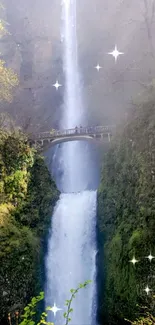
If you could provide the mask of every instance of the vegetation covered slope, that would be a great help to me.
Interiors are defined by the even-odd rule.
[[[135,319],[139,313],[139,309],[136,304],[149,306],[150,310],[153,308],[152,294],[155,293],[155,259],[151,263],[146,257],[151,252],[155,256],[155,107],[154,92],[146,96],[146,100],[138,104],[132,113],[131,119],[125,127],[122,133],[118,135],[111,146],[104,163],[101,182],[98,194],[98,245],[99,249],[98,260],[98,278],[99,308],[98,312],[100,322],[104,324],[122,324],[124,318]],[[139,262],[134,265],[129,262],[134,256]],[[148,296],[144,290],[147,285],[152,289]]]
[[[0,135],[0,248],[0,324],[4,325],[8,312],[13,312],[17,310],[22,311],[24,307],[31,297],[38,293],[41,289],[42,273],[43,269],[41,267],[43,246],[45,235],[50,223],[51,213],[59,194],[55,184],[52,180],[43,160],[35,151],[28,146],[25,138],[22,134],[15,132],[11,134],[1,130]]]

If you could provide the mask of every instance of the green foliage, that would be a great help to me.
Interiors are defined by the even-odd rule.
[[[44,299],[44,294],[43,292],[39,292],[41,293],[36,297],[32,298],[31,302],[24,308],[24,313],[22,316],[23,321],[19,323],[21,324],[18,325],[36,325],[35,317],[36,313],[36,309],[37,305],[40,301]],[[70,300],[66,300],[65,304],[67,307],[67,312],[64,313],[64,317],[66,320],[65,325],[68,325],[71,320],[72,319],[68,316],[73,312],[73,309],[71,307],[72,302],[79,290],[86,287],[91,282],[89,279],[87,282],[86,280],[83,284],[79,284],[79,286],[75,289],[71,289],[70,291],[72,294]],[[48,325],[55,325],[52,323],[47,321],[48,313],[48,311],[52,310],[52,307],[47,307],[45,311],[41,314],[39,322],[36,324],[39,325],[43,324]]]
[[[155,323],[155,317],[149,312],[147,307],[145,306],[146,307],[142,307],[143,313],[143,315],[142,315],[134,321],[129,321],[131,320],[126,319],[127,322],[133,325],[154,325]],[[154,296],[153,298],[155,298]]]
[[[151,276],[155,270],[155,264],[148,261],[145,257],[149,255],[150,250],[154,256],[155,239],[154,235],[155,231],[155,202],[154,198],[155,188],[155,161],[154,157],[155,145],[155,103],[154,94],[147,97],[147,101],[139,105],[133,112],[130,120],[119,135],[114,140],[104,162],[100,187],[98,191],[98,223],[100,243],[100,259],[104,259],[103,263],[100,262],[101,267],[99,277],[103,278],[100,292],[99,303],[102,307],[100,309],[100,317],[103,319],[107,313],[107,323],[116,324],[124,318],[128,318],[135,319],[140,314],[136,304],[146,304],[152,311],[152,300],[151,296],[147,297],[143,289],[148,285],[155,290],[154,280]],[[134,267],[129,261],[135,255],[139,261]]]
[[[51,178],[43,159],[32,149],[28,146],[26,137],[20,132],[7,133],[7,132],[0,130],[0,242],[1,246],[0,255],[0,308],[1,312],[0,317],[0,322],[8,312],[13,313],[17,307],[21,312],[32,296],[34,296],[41,288],[41,284],[42,270],[40,265],[43,264],[42,258],[43,244],[43,239],[45,236],[51,220],[52,210],[58,198],[59,194],[54,183]]]
[[[149,313],[147,313],[146,317],[140,317],[140,318],[133,322],[130,323],[133,325],[154,325],[155,323],[155,317],[153,316]]]
[[[19,324],[22,325],[35,325],[35,321],[33,320],[35,315],[36,315],[36,307],[39,301],[40,302],[44,297],[44,293],[42,292],[36,297],[32,298],[31,302],[24,308],[24,312],[23,317],[22,315],[23,321]]]

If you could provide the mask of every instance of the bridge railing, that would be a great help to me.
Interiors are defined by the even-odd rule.
[[[101,134],[102,132],[111,133],[112,129],[115,126],[108,127],[110,126],[96,126],[94,127],[76,127],[71,129],[57,130],[53,130],[50,132],[42,132],[34,135],[35,138],[38,139],[47,138],[51,137],[55,138],[59,136],[69,135],[80,134],[84,134],[82,135],[94,133],[95,134]]]

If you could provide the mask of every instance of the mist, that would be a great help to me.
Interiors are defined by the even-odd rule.
[[[117,124],[129,114],[133,101],[146,87],[152,81],[154,73],[154,53],[155,37],[153,33],[154,27],[154,10],[153,1],[137,0],[116,1],[112,0],[104,2],[100,0],[87,0],[83,1],[79,0],[77,6],[77,32],[81,74],[81,86],[83,90],[85,107],[88,113],[88,124]],[[57,79],[61,84],[65,83],[62,65],[62,43],[60,30],[61,26],[61,1],[37,0],[32,1],[14,0],[5,0],[3,14],[10,34],[1,40],[0,45],[1,56],[6,61],[8,66],[13,68],[19,76],[20,84],[16,92],[12,103],[5,105],[5,109],[9,112],[18,125],[22,126],[26,130],[47,130],[58,127],[58,123],[62,115],[63,87],[57,93],[53,85]],[[112,56],[106,53],[113,51],[116,44],[119,50],[125,54],[118,57],[117,64]],[[99,63],[102,68],[99,72],[94,67]],[[0,110],[4,111],[4,103]]]

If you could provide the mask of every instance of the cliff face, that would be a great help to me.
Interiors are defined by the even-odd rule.
[[[124,323],[124,318],[135,319],[141,310],[136,306],[137,303],[144,306],[147,305],[152,310],[153,304],[151,295],[147,295],[144,290],[147,285],[154,291],[154,278],[155,264],[146,258],[151,252],[154,257],[155,251],[155,239],[154,235],[155,227],[155,202],[154,198],[155,190],[155,112],[154,89],[153,92],[145,94],[144,99],[141,103],[137,104],[134,110],[130,121],[115,139],[111,146],[104,163],[102,174],[101,183],[98,192],[98,246],[99,250],[98,259],[98,283],[99,303],[98,316],[101,324],[119,324]],[[139,261],[135,266],[129,262],[134,256]]]
[[[79,59],[81,74],[81,87],[84,97],[84,104],[88,117],[88,124],[116,124],[131,109],[131,99],[149,82],[154,78],[155,71],[154,64],[154,50],[155,46],[153,1],[147,0],[138,0],[116,1],[110,0],[106,3],[101,0],[78,0],[77,5],[77,31]],[[13,103],[5,108],[9,111],[19,124],[23,125],[25,129],[32,130],[36,129],[45,130],[57,126],[62,112],[62,105],[65,86],[65,78],[62,61],[63,55],[61,9],[61,1],[51,0],[37,0],[31,1],[3,0],[5,9],[5,16],[0,11],[1,17],[8,22],[7,28],[11,34],[0,40],[0,52],[4,59],[19,75],[20,85],[15,95]],[[119,50],[125,54],[120,56],[116,65],[113,57],[106,54],[114,49],[115,42]],[[57,78],[62,85],[58,92],[52,86]],[[94,67],[98,64],[103,68],[98,72]],[[4,113],[4,104],[2,109]]]
[[[43,159],[38,154],[28,147],[25,137],[18,133],[10,134],[3,132],[0,133],[0,240],[1,244],[0,259],[0,324],[5,325],[8,311],[13,314],[17,309],[21,312],[31,297],[37,294],[39,290],[43,290],[43,251],[45,248],[45,239],[50,223],[53,208],[59,196],[56,186],[51,178]]]
[[[58,77],[61,67],[60,53],[61,54],[59,34],[60,15],[59,8],[48,0],[44,1],[33,1],[33,5],[29,0],[25,2],[13,0],[4,0],[4,10],[0,10],[0,16],[7,22],[6,26],[9,34],[4,37],[0,40],[0,45],[1,55],[6,62],[8,66],[13,68],[18,75],[20,83],[18,88],[14,96],[13,102],[9,105],[2,104],[0,108],[0,112],[8,111],[15,120],[17,124],[23,127],[25,131],[44,130],[57,126],[60,116],[60,108],[58,114],[58,110],[62,102],[62,92],[60,91],[58,96],[53,85]]]

